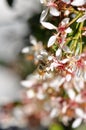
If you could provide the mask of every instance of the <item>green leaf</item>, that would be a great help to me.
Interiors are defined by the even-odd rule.
[[[50,125],[49,130],[64,130],[63,126],[60,124],[54,123]]]

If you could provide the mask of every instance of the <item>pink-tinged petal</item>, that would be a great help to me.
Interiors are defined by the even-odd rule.
[[[76,6],[81,6],[85,4],[86,4],[86,0],[73,0],[73,3],[72,1],[71,5]]]
[[[41,22],[42,25],[46,28],[50,30],[54,30],[52,29],[56,30],[58,28],[52,24],[48,22]]]
[[[56,56],[59,60],[60,59],[62,55],[62,51],[59,47],[56,52]]]
[[[72,127],[73,128],[77,128],[82,122],[82,118],[78,118],[73,122]]]
[[[51,7],[50,10],[50,14],[54,16],[59,16],[60,15],[60,11],[58,11],[55,7]]]
[[[54,36],[51,36],[48,42],[48,47],[51,47],[55,42],[57,37],[55,36],[57,35],[52,35]]]
[[[86,19],[86,14],[84,15],[77,20],[78,23],[81,22],[85,21]]]
[[[68,46],[64,45],[62,48],[64,52],[68,53],[72,53]]]
[[[43,22],[45,19],[48,13],[48,9],[49,11],[48,7],[47,9],[43,10],[41,14],[40,21],[41,22]]]

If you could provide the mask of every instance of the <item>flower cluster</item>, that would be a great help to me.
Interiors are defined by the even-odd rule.
[[[86,53],[85,46],[86,26],[85,28],[86,22],[86,1],[84,0],[78,0],[80,1],[74,0],[40,0],[41,4],[43,4],[44,8],[41,14],[40,21],[43,27],[51,31],[51,36],[48,41],[47,46],[48,47],[43,48],[43,44],[40,48],[39,43],[35,44],[35,45],[39,46],[39,48],[34,50],[35,59],[37,60],[37,70],[32,74],[28,76],[27,80],[22,81],[21,84],[25,87],[23,91],[23,101],[28,101],[24,103],[27,108],[27,114],[30,118],[33,114],[35,118],[39,120],[42,125],[47,126],[53,121],[57,119],[62,122],[64,123],[62,124],[68,125],[69,121],[74,120],[72,126],[74,128],[75,128],[81,124],[82,122],[86,122]],[[29,50],[27,54],[29,57]],[[31,47],[34,48],[35,46]]]
[[[26,95],[26,97],[22,100],[26,101],[27,98],[28,100],[28,102],[26,104],[28,112],[27,114],[28,116],[32,115],[36,115],[38,119],[39,117],[40,119],[40,123],[41,121],[42,125],[49,125],[51,121],[52,121],[56,118],[57,118],[61,121],[66,125],[67,125],[70,120],[75,118],[76,119],[73,123],[72,127],[77,127],[82,121],[86,121],[86,113],[85,115],[86,109],[86,64],[85,58],[86,60],[86,54],[84,53],[82,54],[78,57],[69,57],[60,61],[55,57],[51,55],[51,57],[47,52],[45,55],[45,50],[43,55],[43,53],[38,56],[38,57],[42,58],[39,60],[41,61],[37,69],[37,72],[28,76],[27,80],[21,82],[21,84],[25,87],[24,90],[24,95]],[[47,61],[45,62],[44,63],[44,58]],[[78,122],[79,124],[76,123]],[[33,106],[34,104],[34,108]]]

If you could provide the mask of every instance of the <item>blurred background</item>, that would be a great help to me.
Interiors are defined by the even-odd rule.
[[[30,43],[29,39],[30,35],[34,35],[38,40],[43,40],[46,42],[50,34],[44,30],[41,30],[41,27],[39,22],[40,14],[42,10],[42,8],[39,0],[0,0],[0,130],[14,130],[21,129],[30,130],[47,129],[40,126],[38,127],[30,127],[30,125],[26,125],[29,123],[26,123],[26,119],[22,118],[24,116],[22,112],[20,103],[21,99],[21,91],[22,87],[20,83],[21,80],[26,78],[26,76],[30,73],[32,73],[35,68],[32,63],[27,62],[21,53],[22,48],[23,48],[30,45]],[[70,126],[66,128],[60,127],[56,125],[56,126],[53,127],[49,129],[52,130],[61,130],[66,129],[71,130]],[[20,107],[15,107],[11,114],[14,115],[15,119],[9,115],[9,113],[14,106],[18,106]],[[82,126],[77,130],[85,130],[86,127]],[[32,122],[34,122],[32,118],[31,117]],[[45,39],[43,39],[44,37],[46,35]],[[35,123],[32,124],[35,125]]]
[[[0,0],[0,129],[4,129],[11,128],[11,126],[15,128],[15,121],[11,121],[13,122],[11,124],[7,123],[5,119],[10,119],[6,117],[4,117],[8,115],[4,113],[7,112],[7,107],[8,105],[8,109],[10,112],[10,105],[7,104],[11,104],[12,107],[12,103],[20,102],[20,95],[21,87],[20,83],[21,79],[25,77],[28,73],[29,68],[27,63],[24,62],[22,56],[20,56],[20,53],[23,47],[29,45],[29,36],[32,32],[30,25],[29,20],[36,15],[39,15],[41,11],[41,8],[39,0]]]

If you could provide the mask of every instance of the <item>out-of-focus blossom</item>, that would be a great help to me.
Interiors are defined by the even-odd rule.
[[[34,60],[36,64],[37,62],[38,64],[38,56],[41,51],[42,53],[43,47],[43,45],[41,41],[38,42],[34,36],[30,36],[30,42],[32,45],[33,46],[23,48],[21,52],[24,54],[26,54],[26,59],[31,61]],[[35,52],[35,53],[34,54],[34,52]]]
[[[27,96],[27,99],[30,100],[36,104],[40,104],[38,105],[42,107],[40,108],[39,108],[36,106],[40,113],[39,115],[40,121],[42,124],[43,126],[43,120],[49,118],[50,122],[54,120],[57,116],[58,119],[61,114],[62,123],[68,123],[68,121],[74,118],[75,118],[75,120],[72,125],[73,128],[78,127],[86,117],[85,114],[85,107],[82,105],[85,104],[85,83],[86,81],[83,76],[86,72],[86,68],[84,59],[86,58],[86,54],[83,54],[78,58],[74,56],[75,57],[69,57],[65,59],[61,60],[60,60],[53,56],[49,54],[49,57],[47,54],[46,60],[48,60],[46,68],[46,70],[42,76],[44,77],[42,78],[40,77],[41,75],[39,74],[39,78],[37,73],[35,73],[32,75],[29,75],[26,82],[28,83],[28,85],[24,84],[21,85],[26,86],[28,87],[26,88],[24,88]],[[77,74],[77,70],[78,70],[81,69],[81,73],[79,77]],[[47,73],[50,73],[51,75],[50,77],[44,78]],[[42,115],[43,111],[45,114],[45,116],[43,118]],[[33,112],[33,114],[36,114],[37,111],[35,111],[36,109]],[[36,80],[34,80],[33,76],[34,75],[36,78]],[[46,126],[49,125],[49,122],[45,122],[47,123]],[[32,79],[37,82],[35,82],[33,83]],[[35,103],[34,101],[35,98]],[[31,83],[32,81],[32,85]],[[65,118],[65,122],[64,120]],[[45,126],[45,123],[44,124]]]

